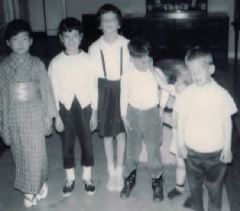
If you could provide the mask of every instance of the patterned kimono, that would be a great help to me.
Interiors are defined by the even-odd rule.
[[[5,143],[10,146],[16,167],[15,187],[25,193],[30,193],[34,194],[38,193],[43,184],[47,178],[47,158],[45,142],[45,134],[46,130],[45,125],[45,120],[50,119],[56,116],[56,106],[52,90],[44,64],[38,58],[28,54],[22,64],[13,53],[2,61],[0,65],[0,126],[1,134]],[[30,82],[34,82],[37,86],[37,90],[39,90],[39,97],[33,100],[21,101],[14,101],[10,91],[11,84],[22,83],[27,83]]]

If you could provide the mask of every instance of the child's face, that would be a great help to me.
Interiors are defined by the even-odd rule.
[[[103,32],[103,34],[115,33],[118,32],[119,27],[120,29],[119,21],[116,14],[112,12],[107,12],[109,13],[105,13],[101,15],[100,28]]]
[[[152,61],[151,57],[150,57],[147,55],[137,58],[133,57],[130,57],[130,61],[134,66],[137,70],[144,72],[148,70],[151,66],[152,65]]]
[[[78,30],[72,29],[74,30],[63,32],[61,36],[60,34],[60,39],[64,46],[67,53],[71,55],[72,54],[77,54],[79,51],[79,46],[81,42],[82,37],[82,33],[81,35]]]
[[[22,55],[26,54],[29,50],[32,43],[32,38],[30,37],[28,32],[19,32],[19,33],[14,36],[13,36],[8,40],[6,42],[7,44],[12,50],[15,54]]]
[[[214,65],[210,64],[205,60],[203,59],[195,59],[195,60],[188,62],[187,61],[187,66],[190,72],[192,79],[193,83],[194,83],[199,86],[202,86],[206,84],[211,81],[211,75],[214,73],[215,67]]]

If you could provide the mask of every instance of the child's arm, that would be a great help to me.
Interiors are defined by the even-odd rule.
[[[52,87],[54,97],[56,105],[57,111],[57,113],[55,119],[55,127],[58,132],[63,132],[64,130],[64,125],[61,118],[59,114],[59,109],[60,111],[59,105],[58,88],[57,75],[55,73],[52,63],[50,63],[48,70],[48,74]]]
[[[161,70],[157,68],[153,68],[155,67],[153,65],[150,69],[158,84],[160,88],[161,88],[168,92],[172,95],[175,96],[176,94],[175,90],[175,86],[173,85],[169,85],[166,79],[165,78],[165,77]]]
[[[227,117],[224,121],[224,127],[223,127],[225,138],[224,136],[225,140],[225,141],[223,149],[220,157],[220,161],[224,163],[230,163],[232,160],[231,143],[232,126],[232,122],[231,117]]]
[[[120,103],[121,115],[125,129],[127,133],[132,129],[130,124],[127,118],[128,99],[128,93],[129,89],[128,85],[130,82],[129,77],[128,79],[127,75],[123,75],[121,81],[121,88],[120,99]]]
[[[89,49],[88,48],[88,53],[90,57],[90,59],[92,66],[91,74],[92,78],[92,83],[91,90],[92,88],[91,104],[92,112],[90,121],[90,125],[91,131],[94,131],[97,127],[98,122],[97,119],[98,101],[98,64],[97,60],[99,52],[97,52],[91,45]]]
[[[90,121],[90,125],[91,131],[95,131],[93,130],[97,129],[97,125],[98,123],[97,118],[97,114],[98,98],[98,79],[92,70],[91,90],[91,104],[92,112]]]
[[[177,144],[177,153],[180,158],[184,158],[184,160],[187,156],[187,150],[184,140],[185,129],[184,131],[185,125],[185,121],[186,121],[185,117],[183,117],[180,113],[176,112],[173,116],[177,117],[176,118],[176,123],[177,137],[177,141],[178,139]]]
[[[41,62],[39,62],[40,76],[40,87],[41,97],[43,105],[44,111],[45,129],[45,135],[49,136],[52,132],[52,119],[57,116],[57,112],[56,105],[54,97],[52,88],[47,72],[43,63]]]

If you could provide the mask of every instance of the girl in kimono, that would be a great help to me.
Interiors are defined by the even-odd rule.
[[[45,141],[45,135],[49,135],[51,131],[52,118],[56,116],[56,106],[52,90],[44,64],[40,59],[34,56],[30,55],[29,50],[32,43],[32,34],[31,29],[28,23],[19,19],[11,21],[6,30],[5,39],[8,46],[12,52],[0,63],[0,124],[1,134],[5,143],[10,146],[16,168],[15,188],[21,191],[24,195],[24,205],[27,207],[37,206],[37,200],[45,198],[48,192],[47,179],[47,157]]]
[[[121,191],[123,184],[123,164],[126,142],[124,125],[123,124],[120,113],[120,81],[122,73],[126,71],[126,67],[129,62],[129,54],[127,46],[128,40],[117,32],[119,31],[121,24],[121,11],[113,5],[109,4],[105,4],[98,10],[98,16],[100,25],[103,35],[89,47],[89,52],[96,67],[96,90],[96,100],[92,107],[96,115],[94,115],[91,121],[93,125],[96,123],[100,137],[103,137],[105,152],[107,160],[107,166],[109,175],[109,179],[107,183],[107,189],[110,191]],[[116,166],[114,162],[113,138],[115,138],[117,142],[116,157]]]

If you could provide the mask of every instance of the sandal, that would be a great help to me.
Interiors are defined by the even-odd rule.
[[[36,196],[36,199],[39,201],[46,198],[48,194],[48,187],[46,183],[44,183],[40,191]]]
[[[24,197],[24,204],[26,208],[28,208],[32,207],[37,206],[37,200],[35,196],[36,195],[30,194],[25,194]]]

